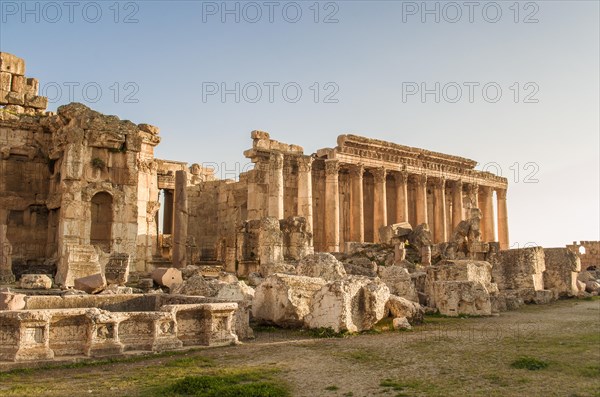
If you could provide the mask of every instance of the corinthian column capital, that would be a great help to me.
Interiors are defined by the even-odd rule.
[[[325,160],[325,171],[327,176],[337,175],[339,171],[339,161],[335,159],[327,159],[329,160]]]

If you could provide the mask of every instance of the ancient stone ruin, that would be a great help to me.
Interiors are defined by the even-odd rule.
[[[21,361],[119,354],[129,351],[161,351],[191,346],[233,344],[253,336],[250,321],[286,327],[329,328],[336,332],[361,332],[389,317],[395,329],[405,329],[421,322],[426,311],[450,315],[490,315],[531,303],[542,304],[558,298],[597,295],[600,285],[599,243],[587,241],[563,247],[509,249],[506,178],[476,170],[474,160],[353,135],[339,135],[336,146],[305,155],[301,146],[279,142],[263,131],[251,131],[251,148],[243,153],[255,166],[235,180],[219,180],[211,169],[192,164],[154,158],[154,149],[160,142],[159,128],[104,115],[76,102],[59,107],[55,113],[46,111],[47,99],[37,95],[38,81],[25,76],[25,62],[12,54],[0,53],[0,312],[0,360]]]

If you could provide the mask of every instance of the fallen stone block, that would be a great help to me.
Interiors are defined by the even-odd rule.
[[[490,295],[485,287],[482,283],[475,281],[437,281],[434,283],[435,305],[441,314],[448,316],[471,315],[484,316],[492,314],[492,308],[490,299]]]
[[[585,283],[585,291],[592,294],[596,295],[599,293],[600,289],[600,283],[596,282],[598,281],[590,280]]]
[[[306,327],[313,328],[329,328],[337,332],[345,331],[358,332],[370,329],[387,314],[386,304],[390,295],[389,289],[381,280],[355,276],[350,276],[345,279],[331,282],[321,288],[313,297],[309,313],[304,319]]]
[[[154,280],[151,278],[142,278],[138,280],[138,282],[137,286],[141,289],[146,290],[150,289],[154,287]]]
[[[275,324],[284,327],[298,327],[303,325],[305,316],[309,313],[313,297],[327,282],[323,279],[296,275],[274,274],[265,279],[256,289],[253,302],[252,313],[254,318],[260,321]]]
[[[173,294],[200,296],[211,297],[215,296],[218,292],[218,288],[216,283],[209,281],[199,274],[198,274],[179,284],[175,284],[169,291]]]
[[[492,275],[495,282],[500,290],[511,289],[523,289],[540,290],[544,289],[543,274],[546,268],[544,250],[542,247],[529,247],[531,248],[511,249],[498,252],[494,257],[493,261]]]
[[[52,289],[52,279],[48,276],[44,274],[25,274],[21,276],[20,283],[20,287],[24,289]]]
[[[296,269],[296,274],[298,275],[310,277],[320,277],[328,281],[341,280],[347,275],[343,265],[332,255],[328,253],[318,253],[314,254],[308,255],[301,259]]]
[[[259,267],[259,272],[262,277],[267,277],[271,275],[276,273],[287,274],[296,274],[296,269],[293,265],[282,262],[261,263]]]
[[[127,283],[129,279],[130,265],[130,254],[121,254],[115,253],[110,256],[108,263],[106,264],[104,273],[108,284],[114,284],[123,286]]]
[[[75,279],[74,284],[74,288],[77,290],[83,291],[89,294],[94,294],[100,292],[106,288],[106,280],[103,274],[99,273],[93,275]]]
[[[378,271],[379,277],[388,287],[391,294],[399,296],[415,302],[419,300],[417,292],[411,276],[406,268],[394,265],[392,266],[379,266]]]
[[[20,294],[12,292],[7,288],[0,290],[0,310],[21,310],[25,309],[26,301],[25,303],[26,294]]]
[[[220,289],[216,296],[217,298],[226,300],[231,301],[247,301],[251,302],[254,298],[255,294],[255,290],[249,286],[243,281],[239,281],[234,284],[230,284],[226,285]]]
[[[398,317],[393,319],[392,323],[394,331],[395,330],[410,330],[413,328],[412,327],[410,323],[406,317]]]
[[[399,223],[380,227],[379,232],[380,239],[381,243],[386,244],[393,244],[393,239],[399,237],[407,237],[413,230],[411,225],[407,222]]]
[[[554,291],[555,298],[562,297],[569,297],[576,296],[578,292],[576,283],[578,274],[581,270],[581,266],[579,257],[567,248],[544,248],[545,262],[545,270],[543,274],[543,278],[544,288]]]
[[[178,269],[174,268],[157,268],[151,273],[152,278],[158,285],[166,287],[171,289],[175,286],[183,283],[182,272]]]
[[[119,285],[111,284],[99,294],[104,295],[115,295],[128,294],[132,294],[134,293],[134,289],[130,287],[121,286]]]
[[[386,307],[390,312],[392,317],[398,317],[407,318],[411,324],[419,324],[423,322],[423,317],[425,312],[422,306],[418,303],[409,300],[399,296],[394,295],[390,295]]]

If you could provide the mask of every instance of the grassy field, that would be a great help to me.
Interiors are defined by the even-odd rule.
[[[589,300],[566,300],[543,306],[527,306],[517,311],[504,313],[497,317],[475,318],[448,318],[430,315],[424,324],[408,332],[376,331],[361,335],[325,338],[329,333],[283,330],[270,327],[260,327],[255,340],[242,345],[134,358],[104,360],[34,369],[21,369],[0,373],[0,396],[298,396],[600,396],[600,299]]]

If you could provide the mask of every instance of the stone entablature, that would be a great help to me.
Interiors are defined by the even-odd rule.
[[[411,174],[421,174],[430,177],[443,177],[449,180],[459,180],[469,183],[489,186],[500,189],[507,189],[508,182],[506,178],[497,176],[491,173],[475,170],[476,161],[464,158],[396,144],[379,140],[353,135],[339,135],[338,140],[338,146],[333,149],[323,149],[317,156],[337,159],[341,163],[356,164],[360,163],[367,167],[383,167],[390,171],[405,171]]]

